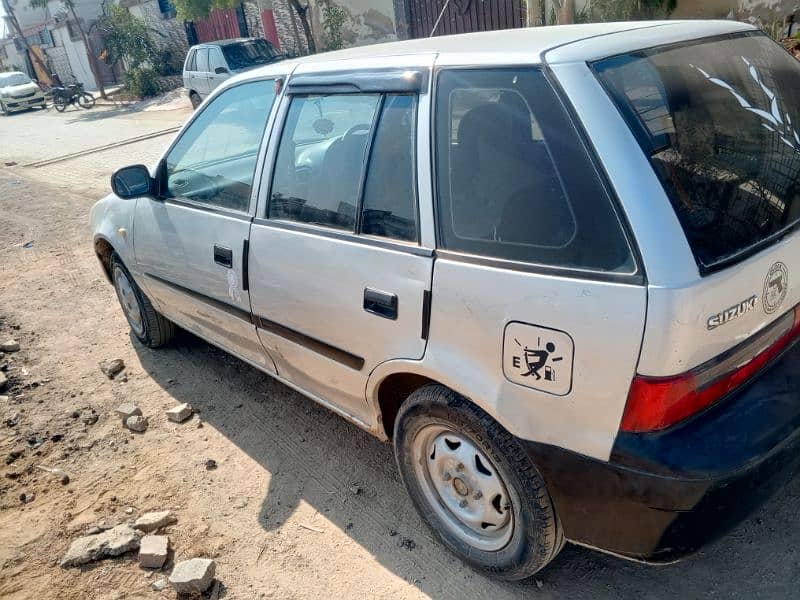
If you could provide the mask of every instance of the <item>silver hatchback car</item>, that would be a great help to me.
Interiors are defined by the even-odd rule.
[[[124,167],[111,178],[114,192],[92,209],[93,244],[136,337],[150,348],[166,344],[177,324],[286,383],[394,446],[399,472],[422,518],[447,547],[479,570],[507,579],[525,578],[545,566],[568,541],[641,561],[671,562],[726,532],[798,470],[800,456],[800,288],[800,146],[800,63],[753,27],[734,22],[669,22],[525,29],[400,42],[281,62],[234,78],[218,89],[184,127],[157,165]]]

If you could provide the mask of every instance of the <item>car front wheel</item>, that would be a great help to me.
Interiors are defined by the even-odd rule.
[[[151,348],[157,348],[167,344],[174,335],[175,325],[155,310],[152,304],[135,281],[117,254],[113,254],[111,262],[111,278],[124,313],[133,333],[139,341]]]
[[[487,574],[509,580],[519,580],[531,576],[550,562],[564,546],[563,534],[544,481],[537,469],[516,439],[486,413],[463,397],[443,386],[430,384],[414,392],[402,406],[395,423],[394,446],[401,477],[421,517],[445,546],[474,568]]]

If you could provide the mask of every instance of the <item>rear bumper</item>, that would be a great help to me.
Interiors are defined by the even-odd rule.
[[[572,541],[627,557],[650,562],[670,562],[691,553],[730,530],[800,471],[800,345],[796,345],[775,364],[735,397],[726,400],[688,421],[662,432],[647,434],[621,433],[616,441],[610,461],[606,463],[560,449],[530,442],[522,442],[545,478],[567,538]]]

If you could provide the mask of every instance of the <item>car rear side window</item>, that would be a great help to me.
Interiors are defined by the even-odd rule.
[[[800,220],[800,64],[767,36],[759,33],[748,33],[635,52],[606,59],[592,66],[641,143],[674,208],[701,271],[707,272],[731,263],[770,243]]]
[[[199,72],[209,72],[209,66],[208,55],[209,51],[208,48],[201,48],[196,51],[196,55],[195,59],[196,63],[196,70]]]
[[[437,215],[440,246],[446,249],[489,257],[555,267],[619,273],[634,273],[635,264],[619,220],[589,157],[559,100],[539,69],[498,69],[445,69],[438,76],[435,114],[437,193]]]

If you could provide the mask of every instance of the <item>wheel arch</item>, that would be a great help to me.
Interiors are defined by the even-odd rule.
[[[103,236],[99,235],[94,238],[94,251],[100,263],[104,273],[108,281],[111,282],[111,259],[112,255],[115,251],[115,249],[109,240]]]

